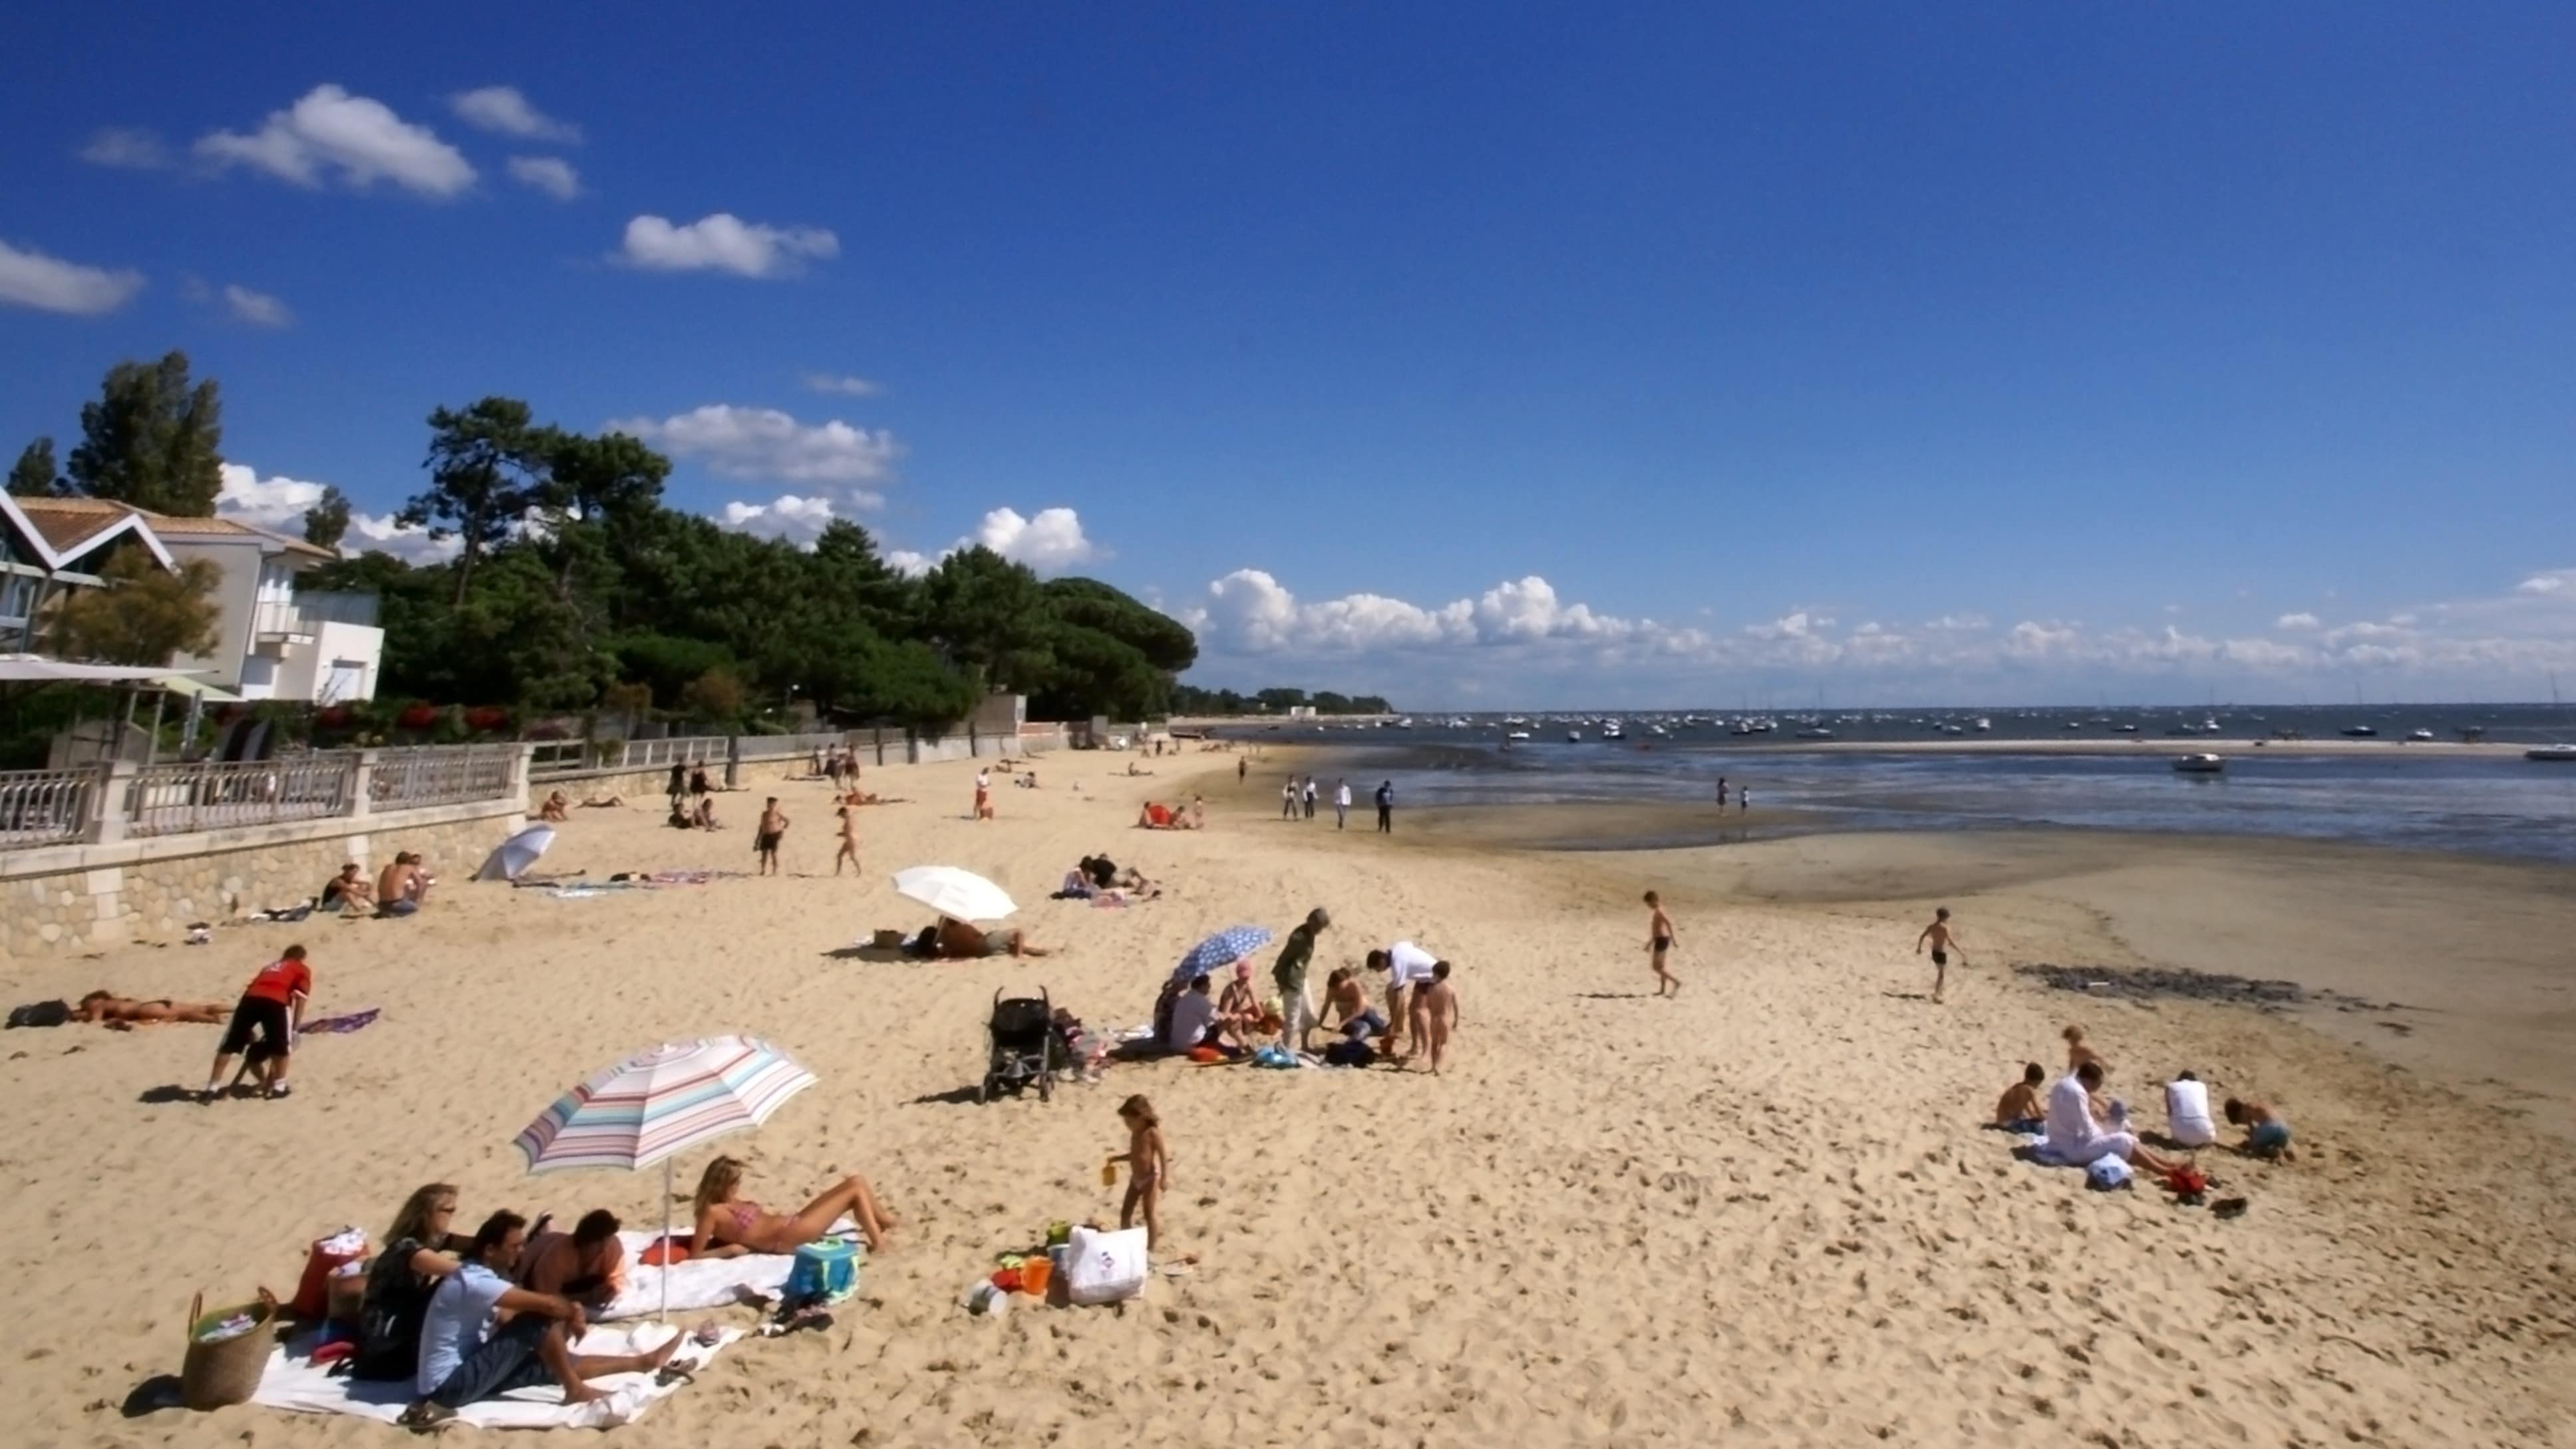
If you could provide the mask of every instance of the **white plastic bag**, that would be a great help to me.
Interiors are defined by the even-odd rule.
[[[1097,1305],[1121,1301],[1138,1295],[1147,1280],[1149,1269],[1146,1229],[1138,1228],[1105,1233],[1078,1226],[1072,1231],[1065,1256],[1064,1277],[1068,1302],[1078,1305]]]

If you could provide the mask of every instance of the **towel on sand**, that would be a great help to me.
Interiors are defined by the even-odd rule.
[[[752,1297],[775,1296],[781,1293],[794,1265],[794,1256],[755,1254],[719,1259],[691,1259],[668,1269],[642,1263],[641,1253],[661,1238],[659,1233],[626,1231],[619,1235],[625,1250],[626,1287],[611,1304],[592,1317],[594,1322],[653,1317],[662,1311],[664,1278],[668,1277],[669,1309],[673,1313],[734,1305]],[[845,1218],[834,1227],[833,1233],[855,1233],[855,1225]]]
[[[331,1377],[327,1366],[316,1366],[309,1358],[318,1336],[305,1335],[273,1351],[252,1403],[298,1413],[349,1414],[393,1425],[415,1396],[409,1381],[373,1382]],[[579,1405],[562,1404],[559,1389],[552,1383],[464,1406],[457,1421],[480,1428],[607,1428],[636,1421],[656,1402],[678,1391],[686,1381],[658,1384],[654,1375],[633,1372],[593,1381],[609,1396]],[[580,1353],[621,1356],[659,1345],[667,1331],[648,1324],[631,1328],[595,1328],[581,1341]],[[714,1347],[685,1346],[673,1360],[702,1367],[742,1334],[728,1327]]]

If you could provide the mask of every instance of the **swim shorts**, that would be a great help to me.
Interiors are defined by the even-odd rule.
[[[1936,967],[1946,966],[1948,959],[1946,951],[1940,949],[1936,949],[1931,952],[1931,958]]]
[[[219,1055],[230,1056],[241,1054],[251,1046],[255,1035],[270,1055],[289,1050],[290,1028],[287,1005],[271,999],[245,995],[238,1003],[219,1048]]]
[[[757,833],[755,840],[755,852],[759,854],[774,853],[778,847],[781,833],[774,832]]]

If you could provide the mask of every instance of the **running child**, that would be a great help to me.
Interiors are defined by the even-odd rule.
[[[1962,965],[1967,964],[1964,949],[1957,943],[1949,925],[1950,910],[1945,906],[1937,909],[1935,918],[1918,937],[1917,952],[1919,956],[1928,944],[1932,961],[1936,969],[1936,980],[1931,1000],[1936,1004],[1943,1002],[1949,951],[1959,950]]]
[[[1145,1095],[1132,1095],[1118,1108],[1118,1115],[1132,1133],[1130,1151],[1108,1158],[1109,1163],[1126,1162],[1130,1164],[1130,1182],[1121,1210],[1121,1229],[1131,1227],[1141,1205],[1150,1247],[1161,1234],[1159,1223],[1159,1201],[1168,1179],[1168,1150],[1155,1110]]]

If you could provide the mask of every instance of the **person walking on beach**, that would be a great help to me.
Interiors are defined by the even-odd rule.
[[[1347,814],[1352,802],[1352,793],[1346,777],[1339,780],[1334,797],[1337,831],[1346,828]]]
[[[1238,756],[1238,784],[1244,783],[1248,775],[1249,756]]]
[[[1281,792],[1282,808],[1281,819],[1293,819],[1296,812],[1296,779],[1292,776],[1283,784]]]
[[[778,797],[768,797],[755,831],[755,852],[758,875],[779,874],[778,850],[789,820],[778,807]]]
[[[1375,793],[1377,832],[1392,834],[1391,818],[1395,795],[1391,781],[1383,781]]]
[[[1739,787],[1737,795],[1739,813],[1749,812],[1749,789]]]
[[[1427,1050],[1430,1073],[1436,1077],[1440,1074],[1449,1041],[1459,1017],[1457,992],[1450,980],[1452,967],[1447,960],[1435,962],[1431,981],[1418,991],[1414,1010],[1417,1044]]]
[[[260,969],[241,995],[215,1057],[200,1102],[212,1102],[224,1087],[226,1075],[235,1057],[252,1050],[254,1035],[259,1041],[251,1060],[258,1066],[267,1098],[280,1098],[289,1095],[287,1076],[295,1034],[314,986],[303,944],[289,945],[279,959]]]
[[[1722,811],[1728,802],[1728,786],[1726,777],[1720,776],[1717,781],[1716,788],[1716,800]]]
[[[1314,1006],[1307,993],[1306,980],[1316,937],[1329,927],[1330,917],[1322,907],[1313,908],[1302,923],[1291,931],[1274,965],[1274,984],[1279,992],[1284,1022],[1281,1037],[1283,1047],[1302,1053],[1317,1019]]]
[[[1649,947],[1651,967],[1657,983],[1656,996],[1678,995],[1679,981],[1668,969],[1667,955],[1675,940],[1675,927],[1669,915],[1660,903],[1657,891],[1647,891],[1642,900],[1650,909]]]
[[[834,874],[838,878],[843,863],[847,861],[854,874],[862,874],[856,832],[856,818],[850,806],[842,805],[837,812],[840,821],[839,844],[835,862]]]
[[[689,793],[702,801],[710,792],[710,784],[704,765],[700,764],[692,769],[689,778]]]
[[[687,791],[687,775],[685,766],[676,760],[670,767],[667,792],[674,814],[681,813],[681,801]]]
[[[1958,949],[1962,965],[1966,964],[1965,949],[1957,944],[1949,923],[1951,911],[1945,906],[1937,908],[1935,920],[1924,928],[1918,938],[1917,955],[1921,955],[1928,945],[1937,974],[1931,1000],[1935,1005],[1943,1002],[1949,952]]]
[[[991,802],[989,770],[979,769],[975,777],[973,818],[978,821],[995,818],[994,809]]]
[[[1305,778],[1302,791],[1302,798],[1304,818],[1310,820],[1316,816],[1318,797],[1318,789],[1314,778],[1310,775]]]

